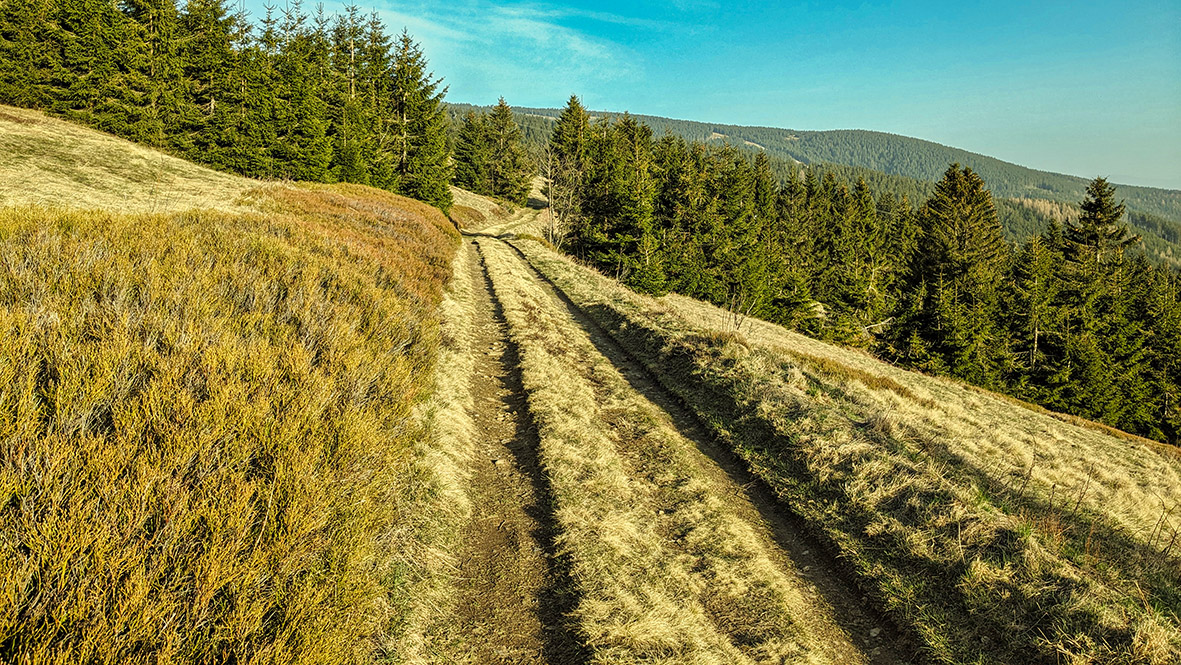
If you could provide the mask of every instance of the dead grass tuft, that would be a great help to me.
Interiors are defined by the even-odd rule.
[[[732,330],[718,330],[714,329],[705,331],[700,335],[700,339],[704,344],[724,349],[731,346],[739,346],[748,350],[750,349],[750,344],[746,338],[741,332]]]

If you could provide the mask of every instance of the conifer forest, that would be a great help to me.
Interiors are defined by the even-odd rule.
[[[310,12],[298,1],[267,13],[257,25],[226,0],[194,0],[179,6],[175,0],[132,0],[118,3],[101,0],[24,0],[0,4],[0,98],[4,103],[47,111],[214,168],[256,178],[368,184],[447,208],[451,200],[447,119],[441,103],[445,90],[431,72],[419,46],[408,33],[392,34],[375,15],[364,15],[355,6],[338,15],[328,15],[322,7]]]
[[[950,164],[928,200],[914,201],[870,188],[862,178],[851,185],[825,169],[801,168],[779,179],[767,157],[654,134],[631,117],[593,122],[576,97],[571,99],[554,126],[547,154],[553,164],[550,196],[558,229],[551,241],[641,291],[657,294],[670,290],[728,308],[738,329],[747,315],[769,320],[822,339],[862,348],[904,367],[947,376],[1151,438],[1177,444],[1181,419],[1181,313],[1178,270],[1151,263],[1137,247],[1138,237],[1129,231],[1117,190],[1101,177],[1090,183],[1078,218],[1013,244],[1005,241],[988,185],[970,169]]]

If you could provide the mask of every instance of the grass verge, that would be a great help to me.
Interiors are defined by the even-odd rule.
[[[412,511],[414,522],[403,539],[414,550],[408,557],[420,564],[404,595],[408,600],[408,610],[389,650],[396,661],[412,665],[440,662],[438,634],[452,614],[456,600],[452,595],[458,563],[455,554],[462,540],[462,528],[471,519],[472,507],[467,489],[470,474],[469,467],[476,438],[476,426],[471,415],[475,408],[471,385],[475,362],[473,347],[474,294],[469,274],[470,254],[461,247],[453,259],[452,277],[440,306],[440,341],[433,386],[429,399],[419,407],[418,413],[430,435],[417,440],[415,473],[417,496],[408,502],[418,507]]]
[[[439,341],[437,309],[458,241],[450,222],[427,206],[366,187],[259,188],[244,195],[256,213],[117,214],[27,207],[0,209],[0,660],[17,663],[137,662],[368,663],[388,649],[412,608],[409,594],[421,572],[423,488],[422,425],[411,411],[428,393]]]
[[[786,503],[832,545],[883,607],[918,636],[934,661],[952,663],[1173,663],[1181,659],[1181,552],[1176,545],[1176,497],[1181,495],[1181,464],[1154,448],[1076,427],[953,383],[897,370],[863,355],[789,334],[769,324],[752,325],[744,341],[712,330],[706,322],[722,318],[716,310],[675,297],[646,299],[529,241],[517,242],[531,263],[660,377],[662,383],[698,413]]]

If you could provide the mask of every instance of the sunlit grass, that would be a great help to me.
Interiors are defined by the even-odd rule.
[[[48,205],[84,209],[104,209],[125,212],[163,212],[198,209],[238,210],[237,197],[259,184],[248,179],[219,172],[35,111],[0,105],[0,206],[29,205]]]
[[[407,582],[419,568],[415,514],[423,475],[415,448],[423,433],[411,411],[429,389],[438,339],[436,312],[457,240],[450,223],[432,208],[363,187],[266,188],[244,195],[254,213],[118,214],[29,207],[0,209],[0,659],[10,662],[366,662],[383,646],[408,606]]]
[[[741,338],[715,330],[725,313],[678,295],[656,300],[640,296],[531,242],[516,242],[535,265],[661,377],[662,382],[695,409],[791,507],[821,531],[900,624],[915,631],[934,660],[943,662],[1144,663],[1159,665],[1181,661],[1181,548],[1177,544],[1181,465],[1177,456],[1139,439],[1114,437],[1099,429],[1084,428],[957,383],[903,371],[858,352],[829,345],[754,320]]]

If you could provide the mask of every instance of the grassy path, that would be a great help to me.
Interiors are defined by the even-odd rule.
[[[698,451],[694,461],[702,473],[715,483],[717,493],[735,498],[728,506],[736,515],[752,524],[779,567],[795,571],[806,598],[813,606],[800,613],[813,629],[827,635],[829,646],[842,662],[856,662],[861,654],[872,664],[908,662],[915,659],[913,644],[867,604],[856,585],[797,517],[782,509],[770,488],[750,471],[732,451],[719,443],[680,400],[665,389],[646,367],[582,310],[555,284],[530,264],[527,257],[509,242],[520,259],[529,265],[534,276],[586,333],[599,352],[620,370],[630,387],[666,414],[680,435]]]
[[[572,607],[573,631],[591,650],[591,662],[713,663],[826,663],[905,662],[890,637],[874,619],[859,612],[857,597],[847,595],[837,604],[830,602],[832,582],[824,573],[823,555],[802,541],[776,517],[769,503],[724,461],[720,451],[671,397],[564,301],[507,244],[487,236],[477,241],[512,343],[519,350],[522,387],[537,434],[537,457],[551,493],[559,554],[568,561],[576,604]]]
[[[517,347],[508,337],[503,310],[493,295],[483,259],[473,245],[465,243],[454,265],[455,277],[445,347],[457,352],[443,355],[437,392],[456,403],[436,411],[437,449],[450,451],[454,459],[433,467],[455,469],[446,503],[462,508],[455,535],[449,545],[450,567],[438,577],[446,581],[432,608],[433,615],[415,630],[421,635],[418,648],[406,651],[404,659],[408,663],[539,664],[579,665],[587,659],[568,623],[571,606],[568,577],[554,550],[555,529],[548,483],[537,462],[537,435],[527,415]]]
[[[560,563],[553,556],[554,522],[548,507],[551,500],[548,484],[536,460],[537,435],[526,415],[517,348],[508,338],[502,309],[492,296],[491,283],[481,261],[469,244],[471,273],[476,303],[473,320],[475,361],[472,385],[477,445],[471,464],[470,498],[474,509],[460,556],[460,599],[456,609],[456,625],[469,648],[457,662],[488,663],[578,663],[585,660],[564,617],[571,607],[559,588],[564,586]]]

